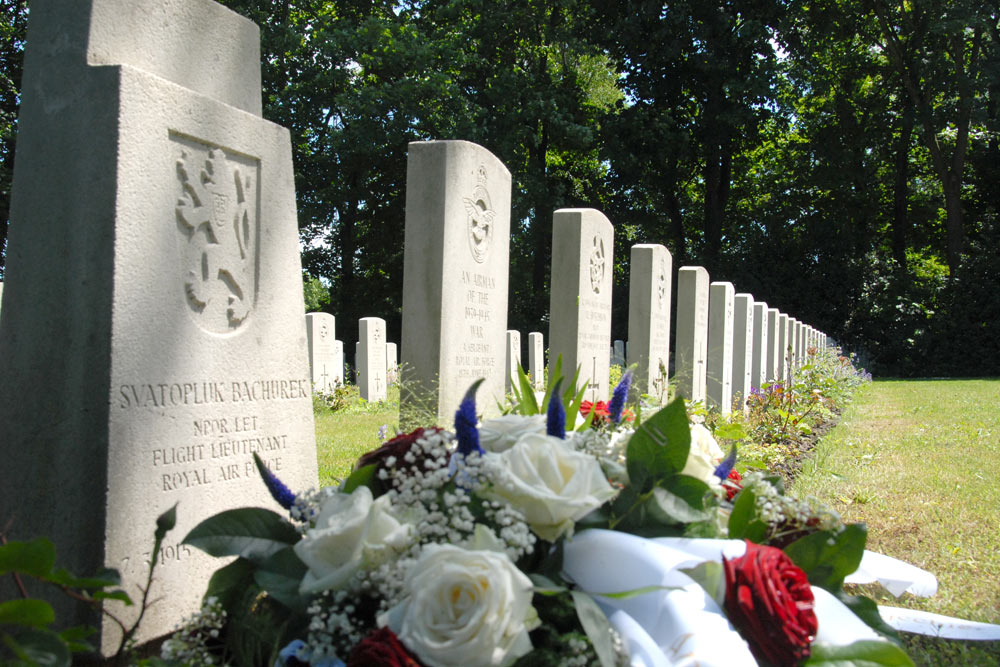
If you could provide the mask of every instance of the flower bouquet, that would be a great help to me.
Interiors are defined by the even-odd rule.
[[[543,414],[509,415],[479,423],[473,384],[456,412],[453,432],[429,427],[398,435],[360,459],[353,473],[337,487],[293,494],[257,459],[261,476],[287,516],[262,508],[240,508],[211,517],[192,530],[184,542],[219,557],[237,557],[213,576],[206,594],[206,611],[163,646],[165,659],[285,665],[568,665],[861,664],[910,664],[869,600],[847,596],[840,585],[860,564],[866,536],[864,525],[847,525],[818,502],[786,497],[779,479],[760,474],[734,475],[735,447],[726,457],[705,426],[690,423],[683,400],[678,399],[644,420],[622,420],[630,376],[625,374],[599,427],[567,432],[566,408],[555,382],[542,401]]]

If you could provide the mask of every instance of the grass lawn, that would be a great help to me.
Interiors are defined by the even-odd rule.
[[[923,610],[983,622],[1000,623],[1000,500],[994,468],[1000,452],[1000,380],[933,380],[905,381],[883,380],[871,384],[858,393],[838,426],[819,442],[813,459],[806,462],[791,491],[801,497],[814,494],[841,512],[846,522],[866,522],[869,528],[868,548],[904,560],[936,574],[939,584],[937,596],[925,599],[905,595],[897,600],[877,586],[865,587],[865,594],[882,604]],[[907,648],[918,665],[1000,665],[1000,642],[956,642],[907,636]]]
[[[396,434],[399,423],[399,389],[396,385],[389,387],[387,401],[383,403],[357,406],[357,399],[351,397],[352,408],[333,412],[323,409],[314,411],[315,417],[317,453],[320,486],[328,486],[347,476],[360,455],[377,447],[384,441],[379,438],[379,429],[386,425],[389,436]]]

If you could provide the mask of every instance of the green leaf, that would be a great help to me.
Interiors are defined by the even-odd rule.
[[[104,568],[100,570],[91,577],[76,577],[62,567],[53,572],[45,579],[53,583],[64,586],[73,588],[90,589],[96,589],[121,585],[121,579],[120,574],[117,570],[109,568]]]
[[[724,606],[725,590],[725,572],[721,562],[705,561],[692,568],[681,568],[680,571],[684,573],[699,584],[715,601],[720,607]]]
[[[273,511],[261,508],[241,508],[222,512],[203,521],[188,534],[183,543],[196,547],[215,557],[240,556],[258,564],[285,547],[300,541],[301,535],[292,524]]]
[[[53,622],[55,618],[53,609],[50,604],[42,600],[31,598],[26,599],[16,599],[0,603],[0,624],[11,624],[35,628],[43,628]]]
[[[547,412],[549,402],[554,392],[556,384],[562,377],[561,371],[562,363],[562,355],[558,355],[554,365],[549,371],[548,382],[544,396],[540,408],[540,412],[545,413]]]
[[[913,667],[913,662],[901,648],[890,642],[877,640],[860,640],[848,645],[833,645],[820,642],[813,643],[811,647],[811,656],[802,664],[806,666],[845,667]]]
[[[299,586],[308,568],[298,557],[295,553],[293,547],[289,546],[276,552],[272,556],[260,563],[254,574],[254,581],[273,598],[290,609],[304,612],[311,598],[299,593]]]
[[[566,586],[560,585],[556,583],[548,577],[538,574],[527,574],[534,585],[533,592],[546,596],[556,595],[567,592],[569,590]]]
[[[699,480],[681,475],[674,475],[664,483],[672,488],[654,487],[652,494],[646,502],[648,516],[660,523],[671,524],[680,523],[684,524],[705,520],[710,517],[710,512],[704,510],[703,496],[704,492],[708,492],[708,486]],[[688,482],[677,481],[677,478],[685,478],[701,486],[702,494],[693,493]]]
[[[245,558],[238,558],[231,563],[215,571],[209,581],[204,598],[217,597],[224,608],[230,608],[238,596],[252,583],[256,565]]]
[[[859,618],[874,630],[896,644],[900,644],[900,636],[897,630],[886,623],[880,614],[876,603],[867,597],[849,595],[842,590],[838,590],[834,595]]]
[[[591,596],[581,591],[575,590],[571,592],[578,617],[582,626],[591,642],[600,662],[603,667],[614,667],[616,656],[612,643],[610,631],[610,625],[604,613]]]
[[[678,398],[644,421],[629,440],[626,453],[626,463],[631,484],[637,486],[640,492],[647,492],[660,481],[681,471],[687,460],[690,449],[690,432],[686,410],[682,398]]]
[[[728,526],[728,531],[730,539],[744,539],[749,525],[756,517],[756,494],[749,488],[745,488],[737,494],[729,519]]]
[[[22,660],[29,664],[47,667],[69,667],[71,663],[71,655],[69,647],[58,634],[50,630],[31,628],[18,633],[12,636],[7,634],[3,636],[4,643]]]
[[[373,463],[362,467],[352,472],[343,482],[341,486],[341,491],[346,494],[353,493],[354,490],[361,486],[366,486],[371,488],[371,483],[378,465]]]
[[[681,587],[675,587],[655,585],[651,585],[625,591],[615,592],[593,592],[589,595],[615,599],[623,600],[628,599],[649,593],[665,590],[679,590]]]
[[[738,423],[726,423],[718,426],[715,430],[713,434],[717,440],[723,440],[727,439],[734,440],[740,440],[746,438],[747,435],[742,425]]]
[[[48,538],[38,538],[29,542],[11,541],[0,547],[0,575],[15,572],[45,579],[50,573],[55,563],[55,546]]]
[[[96,633],[96,628],[85,626],[74,626],[61,631],[57,634],[66,644],[71,652],[75,653],[82,652],[90,652],[94,650],[93,644],[82,640]]]
[[[829,531],[822,531],[802,537],[784,548],[785,553],[805,572],[811,584],[835,593],[842,588],[844,578],[856,570],[860,564],[867,537],[867,527],[863,524],[849,524],[840,533],[835,535]]]
[[[532,385],[528,376],[519,361],[517,365],[518,377],[518,383],[520,387],[520,392],[518,400],[519,410],[520,414],[528,416],[539,414],[539,409]]]
[[[95,591],[91,596],[96,600],[117,600],[122,602],[127,606],[132,606],[133,602],[127,593],[122,590],[116,590],[114,591]]]

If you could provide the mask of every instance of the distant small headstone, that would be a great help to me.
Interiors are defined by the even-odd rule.
[[[789,373],[791,373],[800,365],[797,348],[797,326],[798,322],[796,318],[789,317],[788,324],[788,328],[786,342],[788,361]]]
[[[125,590],[137,601],[147,575],[156,517],[176,503],[178,522],[162,546],[147,608],[136,641],[164,635],[195,610],[219,561],[179,542],[200,521],[225,509],[253,505],[277,508],[260,479],[251,456],[256,452],[293,490],[317,485],[317,472],[291,148],[288,131],[261,118],[259,31],[251,22],[209,0],[80,0],[33,3],[27,36],[6,271],[7,289],[0,332],[0,455],[6,474],[0,488],[0,526],[13,518],[8,539],[49,537],[55,542],[60,566],[86,576],[105,566],[120,570]],[[106,655],[116,649],[120,634],[115,624],[88,615],[66,595],[53,596],[60,625],[92,623],[101,628],[95,642]],[[131,623],[139,609],[108,602],[116,615]],[[0,600],[17,597],[9,576],[0,579]]]
[[[709,276],[704,267],[681,267],[678,273],[677,306],[677,319],[675,331],[675,356],[677,392],[689,400],[696,401],[706,401],[706,360],[708,340],[709,300]]]
[[[339,364],[337,344],[339,341],[335,340],[335,317],[327,313],[306,313],[306,328],[311,376],[313,389],[325,393],[332,392],[336,387],[343,384],[343,373],[342,350],[341,346]]]
[[[732,405],[732,372],[734,313],[734,286],[728,282],[712,282],[709,288],[709,330],[706,367],[706,392],[709,405],[716,408],[724,415],[730,414]]]
[[[387,395],[386,350],[386,331],[385,322],[382,318],[374,317],[368,317],[359,319],[359,333],[357,365],[358,373],[358,385],[361,398],[371,402],[385,401]]]
[[[741,293],[734,296],[733,360],[732,372],[733,384],[732,392],[745,411],[752,385],[751,379],[753,340],[753,298],[751,294]]]
[[[665,399],[666,382],[668,378],[672,288],[672,258],[666,247],[658,244],[638,244],[631,247],[630,263],[628,344],[626,348],[628,366],[635,366],[635,383],[641,393]]]
[[[387,382],[391,385],[398,381],[398,351],[397,344],[392,342],[386,342],[386,360]]]
[[[464,393],[476,379],[485,379],[477,394],[477,403],[487,415],[497,411],[496,405],[504,400],[504,371],[508,289],[511,177],[503,163],[482,146],[463,141],[433,141],[410,143],[407,174],[403,296],[401,422],[411,426],[426,425],[429,417],[449,426]]]
[[[612,347],[611,365],[626,366],[626,348],[625,341],[619,340],[614,340]]]
[[[775,381],[779,377],[778,368],[779,347],[778,334],[778,318],[779,312],[777,308],[769,308],[767,311],[768,320],[767,335],[767,352],[765,380],[771,382]]]
[[[530,332],[528,335],[528,348],[529,370],[532,386],[537,389],[544,387],[545,382],[544,377],[544,370],[545,364],[544,353],[543,334],[539,332]]]
[[[520,332],[515,330],[508,330],[506,333],[506,369],[507,369],[505,389],[509,394],[514,387],[519,388],[518,367],[521,366],[521,347]]]
[[[789,359],[788,354],[788,334],[789,316],[784,313],[779,313],[778,320],[777,334],[778,338],[777,357],[777,380],[783,383],[787,382],[789,369],[788,368]]]
[[[590,401],[609,400],[609,384],[613,254],[613,226],[601,212],[594,209],[559,209],[553,214],[553,229],[550,298],[549,363],[551,368],[561,354],[563,375],[568,381],[579,367],[578,386],[586,387],[585,398]]]
[[[768,344],[768,305],[764,302],[754,302],[753,349],[751,359],[751,386],[760,390],[766,381],[766,359]]]

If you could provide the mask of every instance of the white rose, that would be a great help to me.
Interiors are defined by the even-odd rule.
[[[531,605],[532,583],[504,554],[491,551],[472,551],[445,544],[432,544],[425,547],[420,557],[406,574],[403,589],[404,599],[377,619],[380,627],[388,626],[405,646],[429,667],[490,665],[497,666],[508,665],[533,649],[527,632],[538,625],[537,615]]]
[[[701,424],[690,425],[691,443],[689,454],[685,466],[681,473],[701,480],[713,487],[720,487],[720,481],[714,473],[716,468],[724,457],[724,453],[715,440],[708,428]]]
[[[533,531],[545,540],[553,541],[565,533],[572,533],[574,522],[616,495],[595,457],[575,450],[562,439],[539,434],[523,435],[511,449],[497,455],[500,460],[492,485],[482,493],[488,497],[502,498],[524,514],[527,522]]]
[[[387,495],[374,500],[371,490],[362,486],[350,494],[336,493],[325,501],[313,528],[294,546],[295,553],[309,568],[300,585],[300,592],[307,594],[342,587],[361,567],[374,567],[407,547],[410,541],[410,526],[399,522],[391,513]]]
[[[546,430],[546,416],[541,414],[528,416],[510,414],[485,421],[479,427],[480,443],[484,450],[499,453],[510,449],[521,436],[530,433],[544,434]]]

